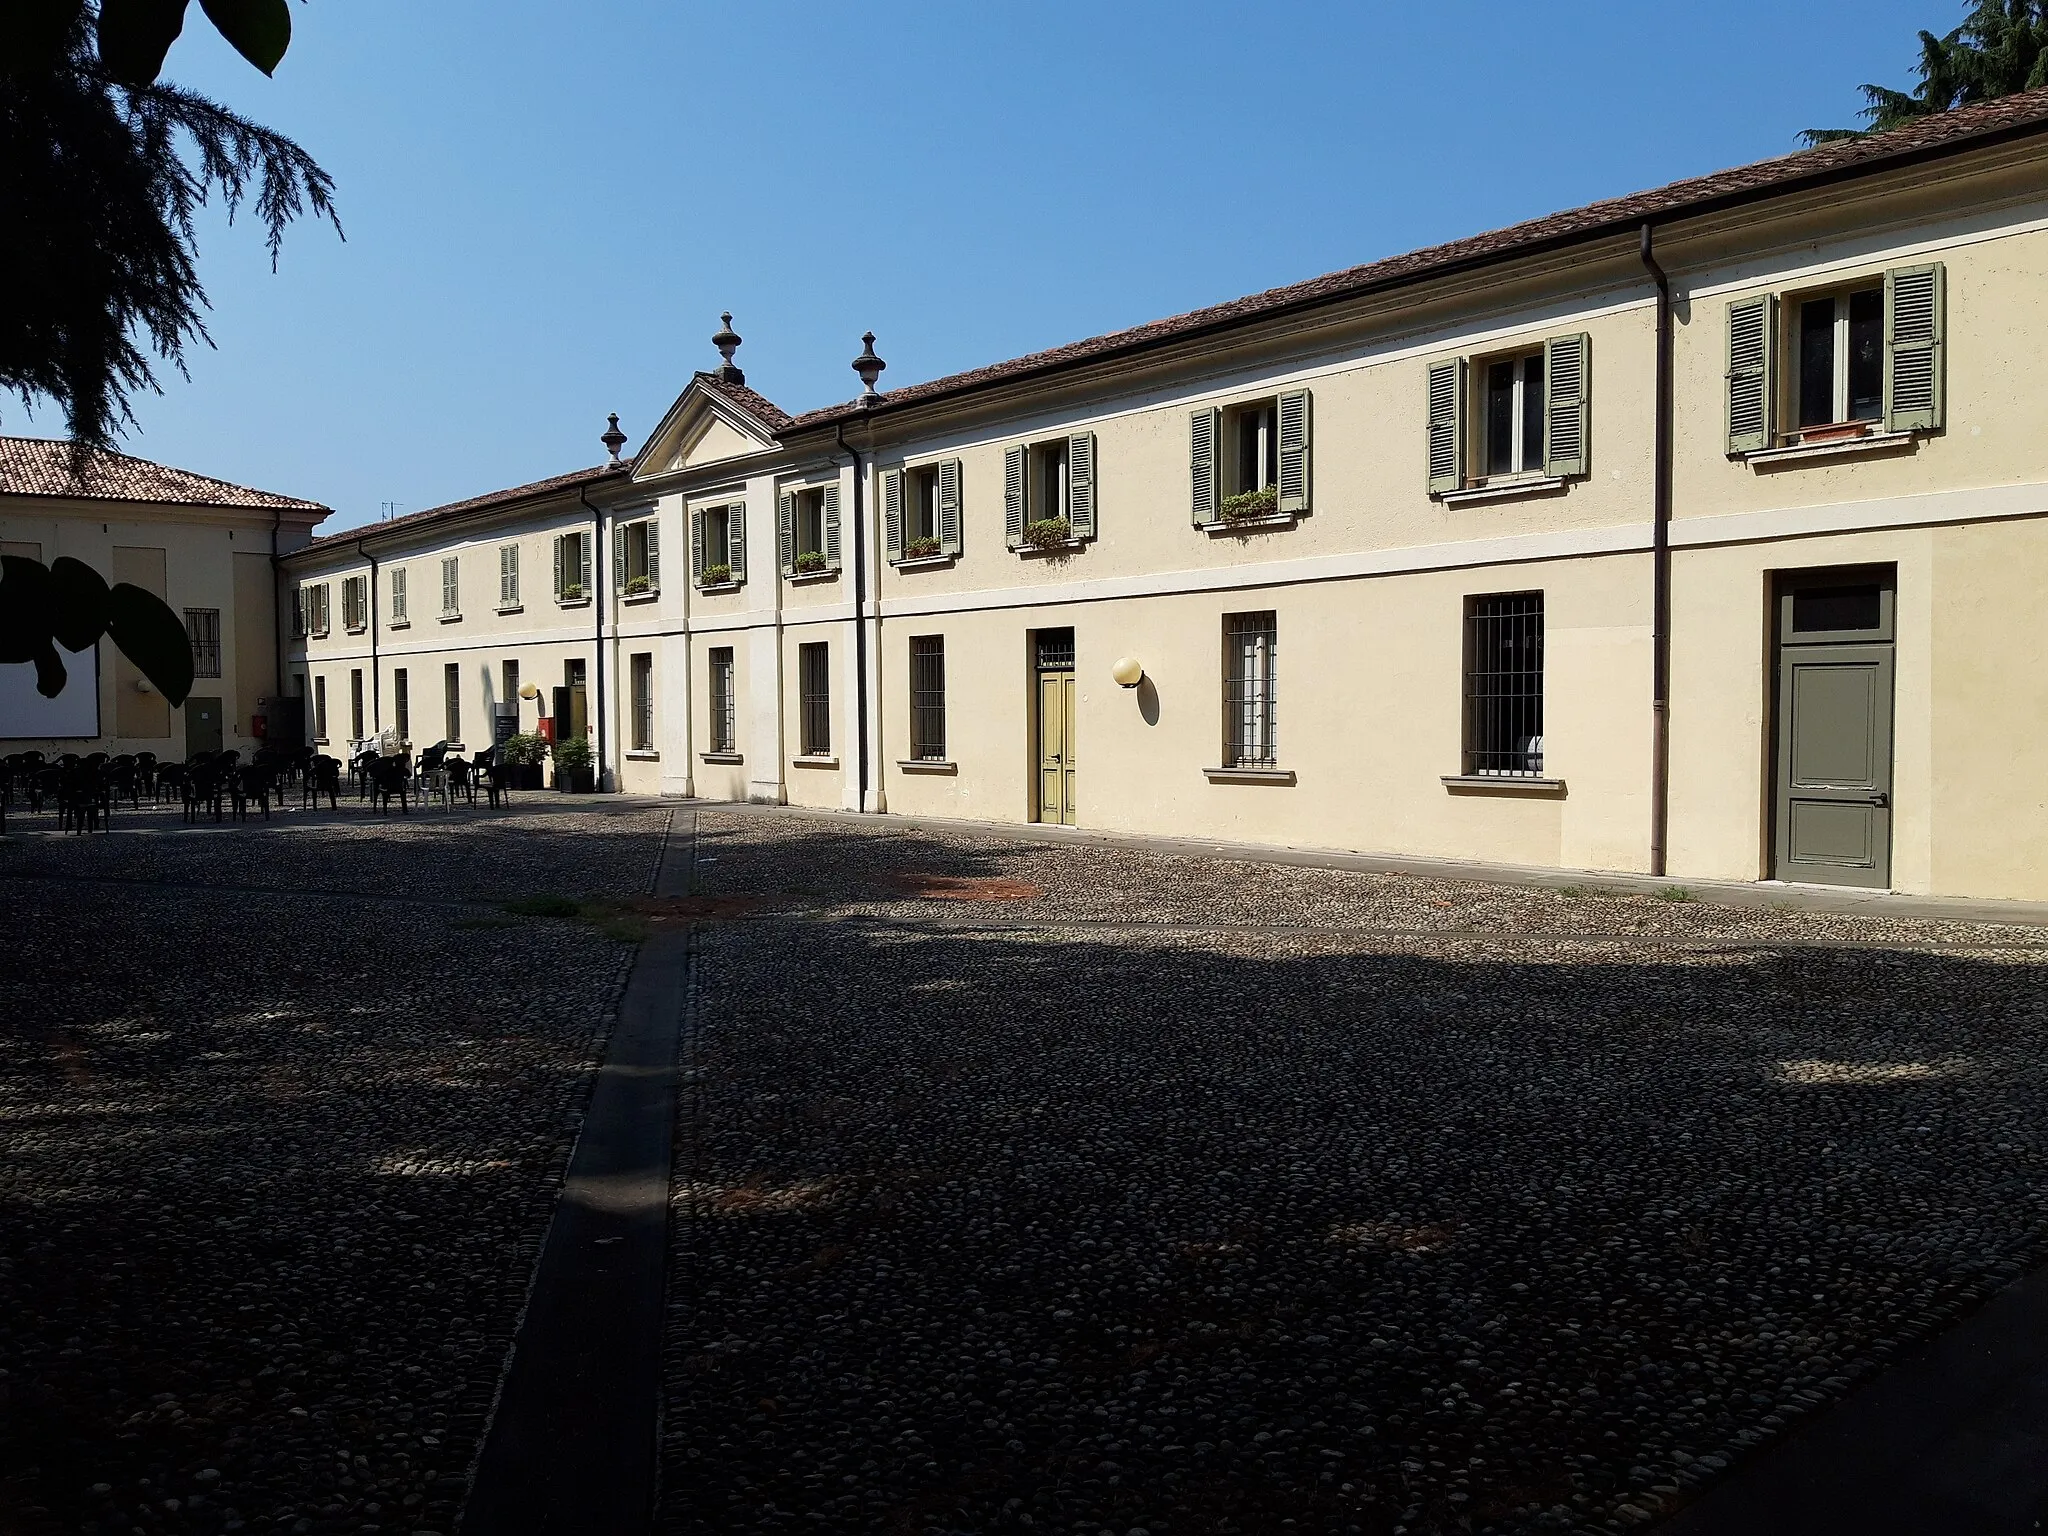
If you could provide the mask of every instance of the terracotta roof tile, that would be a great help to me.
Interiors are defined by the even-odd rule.
[[[328,514],[330,509],[320,504],[250,488],[108,450],[84,449],[81,469],[69,441],[0,436],[0,494],[262,510],[284,510]]]
[[[294,556],[371,537],[382,538],[398,530],[409,530],[421,525],[547,497],[598,483],[632,467],[629,461],[616,465],[600,465],[426,509],[389,520],[370,523],[319,538],[293,552]]]
[[[1647,218],[1699,212],[1725,200],[1737,200],[1868,169],[1878,171],[1888,163],[2002,133],[2048,128],[2048,87],[1936,115],[1884,134],[1846,140],[1625,196],[1326,275],[1314,279],[977,369],[885,392],[880,406],[865,408],[853,400],[797,416],[789,427],[797,431],[1091,362],[1200,332],[1246,323],[1286,310],[1339,300],[1458,268],[1627,229]]]
[[[721,395],[748,412],[770,429],[779,433],[790,425],[794,418],[760,394],[745,385],[726,382],[713,372],[698,372],[695,377],[707,390]]]

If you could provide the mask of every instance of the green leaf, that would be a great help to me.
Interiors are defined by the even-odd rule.
[[[97,27],[99,56],[106,69],[119,83],[138,88],[152,83],[161,71],[169,48],[182,31],[187,0],[102,0]]]
[[[107,631],[109,588],[99,573],[79,560],[67,556],[58,558],[49,568],[55,594],[49,631],[65,650],[80,651],[91,646]]]
[[[117,584],[110,589],[108,636],[174,707],[182,705],[189,693],[194,673],[190,641],[180,617],[154,594],[128,583]]]
[[[272,74],[286,52],[291,38],[291,21],[288,0],[201,0],[203,10],[221,34],[251,63],[268,76]]]
[[[49,571],[37,561],[18,556],[0,556],[0,663],[24,663],[34,660],[50,641],[57,593]]]

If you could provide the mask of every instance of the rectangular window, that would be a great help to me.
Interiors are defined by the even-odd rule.
[[[317,741],[324,741],[328,740],[327,718],[326,681],[324,675],[314,675],[314,734]]]
[[[914,549],[922,553],[936,553],[940,534],[940,469],[935,463],[909,471],[911,494],[906,508],[903,533],[905,554],[910,556]],[[933,547],[928,550],[922,548],[926,541]]]
[[[1225,721],[1224,766],[1238,768],[1269,768],[1277,766],[1277,629],[1274,611],[1225,615],[1224,621],[1225,669],[1224,704]]]
[[[632,749],[636,751],[654,751],[654,718],[653,653],[635,653],[630,656],[630,670],[632,725]]]
[[[1544,597],[1541,591],[1468,597],[1466,607],[1465,704],[1465,774],[1492,777],[1537,777],[1543,775]]]
[[[708,652],[709,678],[709,751],[714,754],[730,755],[736,752],[736,707],[733,647],[713,647]]]
[[[806,555],[825,556],[825,487],[814,487],[797,491],[795,498],[794,535],[794,554],[799,560]]]
[[[658,528],[652,518],[619,525],[616,536],[619,541],[617,565],[621,596],[653,595],[659,589]],[[729,553],[722,558],[729,564]]]
[[[1882,287],[1874,286],[1846,293],[1806,299],[1798,305],[1797,342],[1798,427],[1803,429],[1842,423],[1876,421],[1884,415],[1884,308]]]
[[[514,659],[506,659],[501,664],[502,686],[502,702],[516,706],[519,696],[520,684],[520,663]]]
[[[392,569],[390,581],[391,622],[394,627],[408,623],[407,598],[408,591],[407,572],[403,566]]]
[[[220,610],[187,608],[183,612],[194,663],[194,676],[200,678],[220,678],[221,674]]]
[[[800,750],[803,756],[829,756],[831,748],[829,644],[823,642],[801,644],[798,651],[799,667]]]
[[[945,644],[943,636],[921,636],[910,639],[911,756],[918,761],[946,761]]]
[[[1031,497],[1028,515],[1031,521],[1070,520],[1069,479],[1069,446],[1065,437],[1054,441],[1037,445],[1031,449]]]
[[[717,585],[732,579],[731,507],[703,508],[697,515],[700,539],[699,580],[704,585]]]
[[[455,742],[461,740],[460,717],[460,672],[458,663],[449,663],[444,666],[445,741]]]
[[[400,744],[410,742],[409,717],[409,680],[407,668],[397,668],[393,674],[393,695],[396,733]]]
[[[459,584],[459,557],[446,557],[441,560],[441,616],[447,618],[460,617]]]
[[[307,634],[305,592],[304,587],[294,587],[291,596],[291,636],[295,639],[305,638]]]
[[[580,601],[589,595],[590,567],[589,532],[580,530],[556,536],[555,545],[555,588],[557,600],[564,602]]]
[[[1253,493],[1277,487],[1279,475],[1278,398],[1235,405],[1226,412],[1224,426],[1225,457],[1223,483],[1225,496]]]
[[[350,670],[351,743],[362,740],[365,733],[365,722],[363,672],[359,668]]]
[[[368,623],[368,578],[364,576],[351,576],[343,580],[343,591],[344,627],[348,632],[357,633],[366,628]]]
[[[1542,472],[1545,462],[1544,355],[1540,349],[1522,356],[1493,360],[1485,365],[1483,415],[1485,430],[1483,469],[1487,477]]]
[[[329,632],[329,589],[327,583],[316,583],[303,588],[302,611],[303,633],[315,638],[325,638]]]
[[[500,590],[499,607],[512,608],[520,605],[519,567],[519,546],[515,544],[500,545]]]

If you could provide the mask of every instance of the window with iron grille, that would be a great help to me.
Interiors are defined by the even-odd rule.
[[[1465,727],[1464,771],[1467,775],[1497,777],[1537,777],[1543,773],[1544,597],[1541,591],[1468,597],[1466,604]]]
[[[394,627],[408,623],[407,601],[408,585],[406,568],[399,567],[392,570],[390,586],[391,608],[391,623]]]
[[[194,676],[201,678],[220,678],[221,674],[220,610],[187,608],[183,612],[194,663]]]
[[[912,758],[919,761],[946,761],[945,643],[943,636],[923,636],[910,639],[910,685]]]
[[[343,582],[343,592],[344,628],[351,632],[359,632],[367,627],[367,576],[346,577]]]
[[[824,642],[812,642],[799,646],[800,752],[805,756],[828,756],[831,751],[829,645]]]
[[[734,650],[730,647],[715,647],[708,651],[709,677],[709,750],[715,754],[733,754],[736,750],[736,707],[734,669]]]
[[[351,742],[363,739],[365,720],[363,678],[362,669],[350,669]]]
[[[444,665],[445,732],[444,739],[452,742],[460,740],[460,672],[458,663],[449,663]]]
[[[1270,768],[1277,765],[1277,625],[1274,611],[1225,615],[1224,622],[1224,766],[1236,768]]]
[[[459,557],[447,557],[441,560],[441,616],[446,617],[457,617],[460,611],[459,592]]]
[[[316,740],[323,741],[328,740],[327,720],[326,677],[317,674],[314,678],[314,733]]]
[[[401,743],[410,741],[409,722],[409,681],[407,668],[397,668],[393,675],[393,691],[396,734]]]
[[[632,749],[636,751],[654,751],[654,720],[653,653],[633,653],[630,658],[632,725]]]
[[[501,701],[516,708],[519,699],[521,683],[520,664],[516,659],[505,659],[501,664],[502,686]]]

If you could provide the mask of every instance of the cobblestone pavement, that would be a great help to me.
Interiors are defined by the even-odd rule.
[[[1511,1532],[1630,1529],[1677,1505],[1722,1467],[2042,1257],[2048,1225],[2048,933],[1256,866],[811,819],[702,812],[698,888],[763,899],[750,917],[701,926],[679,1137],[664,1436],[667,1529],[694,1532]]]
[[[11,837],[0,845],[0,896],[8,958],[0,970],[0,1532],[448,1531],[526,1291],[584,1093],[631,951],[593,926],[505,914],[506,897],[644,892],[667,819],[663,810],[556,812],[536,797],[507,815],[376,817],[355,812],[185,833],[175,812],[118,815],[133,836]],[[9,830],[33,832],[49,820],[13,815]]]

